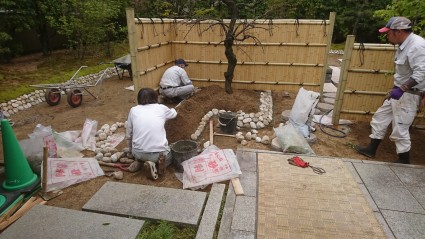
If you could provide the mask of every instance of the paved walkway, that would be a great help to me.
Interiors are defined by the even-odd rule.
[[[224,211],[222,223],[230,222],[229,232],[219,232],[219,238],[367,238],[425,238],[425,167],[421,166],[407,165],[338,158],[300,156],[314,166],[323,167],[328,173],[321,175],[314,174],[310,168],[299,168],[288,164],[287,159],[293,156],[277,152],[246,149],[238,149],[237,155],[244,175],[258,175],[258,195],[235,196],[233,214]],[[255,227],[246,222],[241,225],[240,218],[246,218],[250,215],[255,215]],[[243,187],[252,183],[252,179],[241,176],[241,183]],[[241,209],[238,202],[247,206]],[[232,189],[227,194],[233,194]],[[258,207],[252,207],[253,202]]]

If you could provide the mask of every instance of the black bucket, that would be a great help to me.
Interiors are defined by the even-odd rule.
[[[171,150],[173,158],[173,164],[176,170],[177,171],[181,173],[184,171],[182,166],[181,163],[186,160],[191,158],[197,155],[197,152],[198,144],[196,141],[188,140],[181,140],[171,144]]]
[[[224,113],[219,113],[219,120],[220,128],[223,133],[232,134],[235,132],[237,124],[237,113],[231,112],[222,112]]]

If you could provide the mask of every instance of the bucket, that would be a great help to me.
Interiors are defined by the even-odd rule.
[[[237,124],[237,113],[233,112],[224,112],[219,114],[219,122],[221,131],[228,134],[232,134],[235,132]]]
[[[174,143],[170,146],[173,158],[173,164],[176,170],[177,171],[181,173],[183,172],[183,166],[180,164],[184,161],[193,157],[197,155],[197,152],[198,144],[196,141],[188,140],[181,140]]]

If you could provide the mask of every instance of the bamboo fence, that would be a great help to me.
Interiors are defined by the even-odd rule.
[[[347,37],[339,82],[334,106],[333,119],[333,124],[335,124],[341,119],[346,119],[360,121],[370,121],[372,116],[379,107],[393,86],[394,82],[393,73],[394,75],[394,55],[397,48],[395,46],[387,44],[364,44],[354,43],[355,36],[349,35]],[[420,124],[424,123],[424,114],[418,114],[414,124]]]
[[[232,89],[269,90],[277,90],[296,91],[301,87],[322,93],[326,75],[327,59],[332,37],[335,18],[335,13],[331,13],[329,19],[324,20],[288,19],[260,20],[238,20],[239,24],[248,23],[255,24],[255,28],[246,33],[256,37],[259,42],[249,39],[242,42],[235,42],[233,49],[238,60],[232,85]],[[223,86],[225,81],[224,74],[227,68],[227,60],[224,53],[224,31],[212,20],[198,22],[181,19],[161,19],[135,18],[133,9],[127,9],[127,19],[131,59],[135,91],[143,87],[157,88],[163,73],[167,68],[173,65],[176,58],[184,58],[190,66],[185,69],[195,86],[203,87],[215,84]],[[223,20],[226,24],[231,20]]]

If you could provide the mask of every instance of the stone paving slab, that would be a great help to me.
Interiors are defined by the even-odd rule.
[[[386,210],[382,210],[382,214],[386,221],[388,223],[396,238],[425,238],[424,227],[425,229],[425,215],[421,214],[418,214],[402,212]]]
[[[369,186],[366,184],[368,189],[378,208],[383,209],[395,210],[400,211],[416,213],[421,213],[425,214],[425,210],[423,208],[412,195],[405,187],[389,186],[384,187],[380,186],[374,186],[376,185]]]
[[[196,227],[199,222],[206,197],[206,193],[202,192],[151,186],[114,182],[106,182],[94,196],[83,206],[83,210],[108,214],[124,216],[129,216],[137,218],[159,220],[163,220]]]
[[[425,208],[425,187],[416,187],[408,186],[406,187],[409,191],[422,206],[423,207]]]
[[[425,169],[421,168],[413,168],[394,166],[390,166],[390,167],[394,173],[398,176],[402,183],[407,186],[416,186],[425,187]]]
[[[237,196],[236,199],[233,218],[231,229],[236,230],[250,232],[256,233],[256,209],[257,203],[255,197],[243,196]]]
[[[257,233],[257,238],[386,238],[385,233],[355,180],[341,159],[302,156],[302,158],[314,166],[325,168],[326,173],[322,175],[317,175],[309,168],[301,168],[290,165],[287,161],[292,155],[263,154],[258,153],[258,175],[259,179]]]
[[[91,239],[96,238],[109,239],[114,239],[118,238],[123,239],[132,239],[136,238],[145,221],[140,220],[101,214],[80,211],[56,207],[41,205],[36,205],[2,233],[1,232],[0,238],[5,239],[33,239],[42,238],[46,239],[69,238]]]
[[[222,214],[219,231],[218,234],[218,239],[229,239],[231,235],[231,225],[233,218],[233,214],[236,198],[236,196],[233,188],[231,183],[229,183],[228,191],[227,192],[225,204],[223,209]]]
[[[207,239],[211,238],[212,239],[214,235],[215,227],[220,209],[221,204],[223,197],[225,186],[224,184],[213,184],[211,190],[209,194],[207,203],[204,210],[200,224],[197,231],[196,238],[199,239]]]
[[[245,172],[247,171],[252,172],[256,172],[257,170],[257,164],[256,153],[254,152],[247,151],[238,149],[236,153],[237,158],[241,171]]]
[[[244,195],[247,196],[256,197],[257,195],[257,174],[258,173],[254,172],[245,171],[239,176],[240,182],[244,192]]]
[[[403,186],[396,174],[392,171],[390,167],[385,165],[380,164],[362,163],[353,163],[353,164],[363,181],[368,187],[374,185],[378,187],[387,187],[391,186],[394,187],[399,186],[399,187]]]

